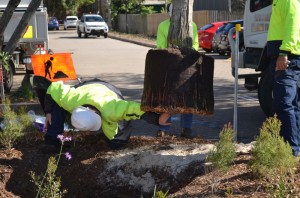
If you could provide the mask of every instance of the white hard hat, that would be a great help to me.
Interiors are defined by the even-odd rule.
[[[71,115],[71,122],[73,126],[77,129],[81,131],[97,131],[100,129],[101,125],[101,117],[94,111],[85,107],[84,107],[81,106],[74,109]]]

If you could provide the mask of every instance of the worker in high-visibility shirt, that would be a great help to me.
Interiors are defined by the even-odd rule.
[[[157,48],[162,49],[169,47],[168,44],[168,34],[171,22],[169,18],[161,22],[158,27],[156,40]],[[181,135],[182,137],[191,138],[193,137],[191,128],[192,126],[193,115],[191,114],[181,114]],[[198,51],[199,47],[199,46],[197,26],[193,21],[193,30],[192,47],[193,49]],[[164,135],[164,134],[169,132],[171,126],[169,125],[160,125],[156,135],[159,137]],[[174,5],[170,4],[169,9],[169,16],[171,17],[172,16],[173,6]],[[171,122],[172,118],[171,116],[169,122]]]
[[[278,117],[282,124],[280,134],[286,142],[287,140],[292,148],[293,155],[298,156],[300,149],[300,111],[298,103],[298,83],[300,76],[300,25],[299,21],[300,17],[300,0],[274,0],[272,6],[272,12],[268,32],[267,53],[270,58],[270,68],[274,73],[273,96],[273,111]]]
[[[71,122],[74,127],[81,131],[98,131],[102,130],[107,139],[108,145],[112,148],[119,148],[127,144],[130,137],[130,131],[126,131],[124,130],[128,124],[120,121],[127,121],[139,119],[143,119],[149,123],[157,125],[160,124],[164,125],[169,116],[168,113],[159,114],[152,112],[146,112],[142,111],[138,102],[124,100],[122,95],[118,88],[107,82],[97,79],[95,79],[78,84],[74,86],[66,85],[61,81],[55,82],[51,82],[45,78],[36,75],[33,79],[34,87],[38,94],[40,102],[45,113],[46,114],[44,144],[41,146],[42,150],[48,153],[59,151],[61,145],[59,139],[56,137],[64,133],[64,124],[67,113],[71,113]]]

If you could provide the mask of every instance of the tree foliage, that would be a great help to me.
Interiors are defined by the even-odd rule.
[[[234,11],[244,11],[245,5],[246,0],[231,0],[231,10]]]
[[[118,14],[146,14],[155,13],[155,12],[152,6],[146,6],[142,4],[145,1],[143,0],[112,0],[111,3],[110,7],[111,11],[111,19],[115,21]]]
[[[66,15],[77,15],[77,13],[78,9],[82,6],[87,5],[94,3],[95,3],[95,0],[44,0],[44,6],[47,7],[47,11],[49,16],[55,16],[59,18],[61,18],[65,16]]]

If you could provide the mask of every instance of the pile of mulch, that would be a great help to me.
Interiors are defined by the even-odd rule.
[[[141,194],[141,192],[126,187],[125,181],[122,189],[114,186],[99,186],[99,180],[108,178],[99,178],[99,174],[106,172],[105,168],[109,160],[103,156],[115,156],[123,150],[112,150],[106,145],[104,135],[86,132],[87,133],[66,133],[74,138],[68,149],[72,156],[72,160],[67,160],[63,154],[59,164],[57,174],[61,178],[62,184],[62,188],[68,191],[64,197],[76,197],[81,198],[90,197],[139,198],[143,195],[144,198],[152,196],[149,194]],[[176,183],[176,186],[169,186],[162,188],[157,188],[157,190],[168,191],[169,197],[263,197],[267,197],[270,190],[270,183],[266,180],[255,177],[248,168],[248,164],[252,154],[239,154],[229,171],[225,175],[220,175],[215,172],[208,172],[205,174],[196,173],[192,171],[200,164],[194,164],[189,167],[191,171],[181,176],[180,181]],[[2,148],[0,152],[0,197],[35,197],[36,189],[28,173],[33,170],[36,174],[41,175],[45,173],[50,154],[44,154],[39,151],[39,146],[42,140],[42,133],[38,132],[33,134],[25,141],[19,142],[13,149],[9,150]],[[213,143],[200,138],[188,139],[168,135],[162,138],[136,136],[132,137],[129,144],[123,149],[134,150],[147,146],[155,146],[152,148],[158,148],[165,149],[170,145],[188,145]],[[299,185],[300,181],[299,173],[300,167],[298,167],[294,185]],[[174,178],[165,177],[164,180],[170,180]],[[212,186],[214,186],[214,193],[212,193]],[[111,175],[112,179],[115,176]]]

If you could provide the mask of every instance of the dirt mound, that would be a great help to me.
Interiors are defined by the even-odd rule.
[[[129,144],[124,149],[118,150],[112,150],[106,145],[104,137],[100,134],[90,133],[82,133],[70,132],[65,135],[72,136],[73,141],[67,151],[71,153],[73,159],[67,160],[63,155],[58,165],[57,176],[61,176],[62,188],[68,191],[64,197],[74,197],[79,198],[94,197],[105,198],[110,197],[119,198],[152,197],[155,188],[164,192],[168,192],[170,196],[177,197],[227,197],[226,193],[234,195],[238,197],[260,197],[266,195],[268,183],[264,180],[253,177],[248,168],[247,164],[251,157],[249,154],[239,155],[231,169],[227,174],[215,176],[213,172],[205,174],[206,168],[203,164],[204,155],[211,149],[211,143],[200,138],[187,139],[171,136],[166,136],[162,138],[144,137],[132,137]],[[0,169],[1,173],[0,188],[0,197],[17,197],[28,198],[35,197],[35,185],[31,182],[30,171],[34,171],[38,175],[44,174],[47,167],[48,158],[52,155],[43,154],[38,150],[42,140],[42,134],[40,132],[29,141],[19,142],[13,150],[0,149]],[[212,182],[214,177],[218,178],[218,184],[214,194],[211,193]]]

